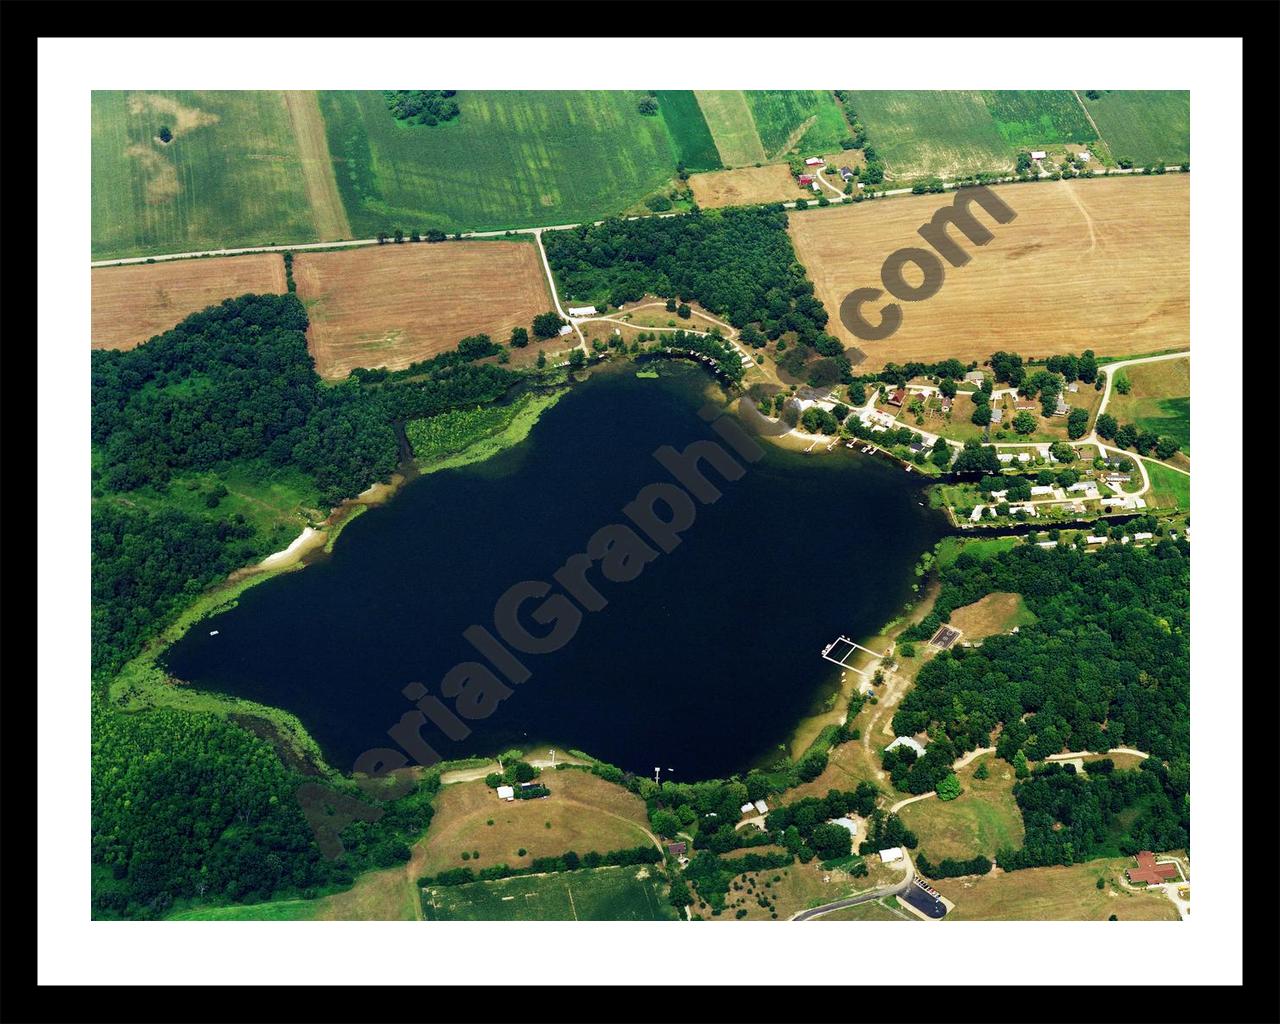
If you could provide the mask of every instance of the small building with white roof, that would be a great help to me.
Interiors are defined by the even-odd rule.
[[[892,750],[901,746],[906,746],[911,748],[919,755],[923,755],[926,749],[916,740],[909,736],[899,736],[892,741],[885,750]]]
[[[499,799],[504,800],[511,801],[515,799],[515,794],[514,787],[507,785],[499,785],[496,791]]]
[[[903,859],[904,855],[902,849],[898,847],[891,847],[879,851],[878,854],[883,863],[892,863]]]
[[[567,311],[570,316],[588,316],[597,314],[596,306],[592,305],[591,306],[569,307]]]

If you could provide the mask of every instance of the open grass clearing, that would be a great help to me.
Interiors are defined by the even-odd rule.
[[[1164,466],[1152,460],[1143,460],[1151,486],[1145,497],[1149,505],[1156,508],[1176,508],[1185,512],[1190,511],[1191,487],[1191,479],[1189,475]]]
[[[661,114],[667,126],[678,161],[683,162],[687,171],[711,171],[722,167],[717,147],[695,93],[689,90],[673,90],[656,92]]]
[[[503,921],[553,920],[641,921],[675,920],[678,914],[666,899],[666,884],[652,866],[626,866],[589,869],[445,887],[429,887],[423,895],[424,916],[431,921],[466,920]]]
[[[1179,441],[1184,452],[1189,452],[1190,436],[1190,357],[1128,366],[1116,371],[1115,375],[1124,374],[1132,384],[1129,394],[1120,394],[1113,385],[1106,411],[1122,424],[1132,423],[1141,428],[1172,437]]]
[[[1097,135],[1072,90],[1002,90],[983,92],[983,99],[1002,138],[1015,150],[1038,150],[1070,143],[1087,144],[1096,139]]]
[[[294,90],[283,93],[291,125],[297,143],[306,192],[314,220],[316,236],[325,241],[349,239],[352,231],[336,183],[333,164],[329,151],[324,121],[320,111],[317,92],[310,90]]]
[[[1036,622],[1036,616],[1027,607],[1021,595],[1007,592],[996,592],[987,595],[975,602],[957,609],[951,613],[949,625],[963,632],[963,640],[970,641],[993,635],[1011,632],[1016,627]]]
[[[188,316],[220,301],[249,293],[282,294],[287,289],[283,259],[277,252],[234,257],[182,260],[159,263],[98,268],[91,271],[91,348],[130,349],[173,327]]]
[[[418,361],[454,348],[462,338],[483,333],[504,344],[515,326],[530,327],[533,317],[554,307],[535,243],[503,240],[406,243],[296,255],[293,268],[298,292],[309,314],[308,345],[321,377],[340,380],[356,367],[402,369]],[[530,349],[538,345],[531,335]]]
[[[976,759],[958,772],[962,788],[962,794],[953,801],[923,800],[903,807],[899,812],[901,819],[919,838],[918,850],[925,853],[935,864],[946,858],[969,859],[980,854],[993,859],[1000,848],[1021,848],[1024,832],[1022,815],[1013,797],[1014,772],[1007,763],[989,754]],[[986,780],[974,779],[974,773],[981,764],[987,764],[989,776]]]
[[[895,906],[895,901],[891,898],[871,901],[835,911],[814,919],[818,921],[912,921],[917,919]]]
[[[765,162],[767,158],[745,95],[739,90],[710,91],[698,90],[695,94],[715,143],[723,166],[729,168]]]
[[[434,875],[447,868],[469,867],[476,871],[499,864],[526,866],[535,858],[558,855],[572,849],[580,854],[636,847],[650,843],[644,802],[628,791],[582,770],[544,770],[539,780],[551,790],[549,798],[504,802],[482,781],[460,783],[443,788],[435,801],[436,812],[427,834],[414,851],[419,875]],[[481,856],[462,860],[463,851]]]
[[[1010,872],[995,870],[988,875],[940,881],[936,887],[957,905],[943,920],[1073,920],[1106,921],[1112,913],[1120,920],[1166,921],[1178,919],[1177,909],[1162,893],[1133,892],[1123,889],[1120,884],[1124,868],[1133,864],[1130,858],[1114,858],[1067,866],[1033,868]],[[1104,889],[1098,889],[1095,884],[1100,877],[1104,879]]]
[[[974,250],[968,266],[948,269],[943,288],[928,301],[905,306],[902,326],[884,341],[868,342],[856,338],[837,317],[842,300],[854,288],[878,285],[884,259],[901,247],[918,243],[917,229],[939,209],[952,204],[953,195],[911,197],[790,216],[789,227],[797,254],[832,318],[826,329],[867,356],[858,371],[876,370],[888,362],[986,359],[1002,348],[1034,359],[1091,348],[1099,355],[1127,355],[1189,344],[1189,180],[1181,175],[1142,178],[1116,178],[1007,185],[994,190],[1018,213],[1015,221],[994,227],[992,242]],[[1089,322],[1107,325],[1096,332],[1081,324],[1086,309]]]

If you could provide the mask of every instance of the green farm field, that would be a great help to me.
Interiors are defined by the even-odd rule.
[[[1115,157],[1132,159],[1139,166],[1163,160],[1171,164],[1190,160],[1190,97],[1188,91],[1166,90],[1139,91],[1117,90],[1101,92],[1098,99],[1091,99],[1082,90],[1081,97]]]
[[[1012,169],[1013,149],[1001,134],[981,92],[970,90],[962,91],[849,91],[848,106],[866,128],[869,140],[885,166],[887,175],[899,181],[932,175],[950,177],[966,173]]]
[[[793,151],[805,156],[839,150],[841,140],[851,135],[843,113],[832,92],[823,90],[763,90],[745,92],[759,139],[770,160],[777,159]]]
[[[662,116],[645,117],[637,109],[641,93],[617,91],[497,92],[460,91],[457,98],[461,111],[458,119],[434,126],[407,126],[393,119],[380,92],[325,92],[319,97],[337,182],[353,231],[361,236],[394,229],[490,230],[592,220],[628,207],[670,180],[674,173],[673,144]]]
[[[201,249],[317,240],[303,163],[282,91],[198,92],[97,92],[92,93],[92,258],[99,259]],[[170,127],[173,137],[167,145],[157,139],[162,126]]]
[[[1016,150],[1037,148],[1066,143],[1090,143],[1098,137],[1075,96],[1070,90],[1054,90],[1018,91],[985,91],[982,96],[1000,134],[1007,144]]]
[[[634,921],[676,920],[676,912],[666,900],[663,881],[654,875],[652,867],[630,867],[597,868],[444,887],[429,887],[423,898],[424,917],[430,921],[465,920],[507,921],[526,920],[601,920]]]
[[[699,90],[695,94],[718,151],[723,166],[729,168],[766,162],[767,156],[758,134],[745,93],[735,90],[713,91]]]
[[[671,138],[677,160],[683,162],[688,172],[711,171],[720,169],[722,165],[717,147],[695,93],[689,90],[672,90],[656,92],[662,118],[665,122]]]
[[[1183,511],[1190,511],[1191,487],[1191,479],[1189,475],[1167,467],[1151,460],[1143,460],[1151,483],[1151,488],[1146,496],[1148,503],[1158,508],[1177,508]]]

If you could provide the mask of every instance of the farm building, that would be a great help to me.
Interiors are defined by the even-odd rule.
[[[570,307],[567,311],[570,316],[586,316],[595,315],[597,312],[595,305],[590,306]]]
[[[798,177],[799,184],[806,185],[813,183],[814,179],[812,175],[805,175],[803,174]]]
[[[558,332],[560,336],[563,336],[569,334],[573,331],[573,326],[566,324],[561,327]]]
[[[685,842],[681,841],[667,844],[667,851],[673,856],[679,857],[685,854],[687,847]]]
[[[899,736],[892,741],[885,750],[892,750],[901,746],[906,746],[911,748],[919,755],[925,754],[925,747],[912,737],[906,736]]]
[[[749,802],[743,804],[740,808],[741,813],[745,815],[752,814],[755,812],[755,807],[753,803]]]
[[[845,181],[847,181],[854,177],[854,172],[849,166],[844,166],[839,169],[840,177]]]
[[[767,814],[769,809],[767,803],[762,799],[754,801],[754,806],[757,812],[761,814]]]
[[[856,822],[846,817],[829,819],[827,823],[839,826],[847,830],[852,836],[856,836],[857,832],[857,827]]]
[[[497,786],[497,795],[499,799],[504,800],[511,801],[515,799],[514,787],[507,785]]]
[[[1140,851],[1136,856],[1136,867],[1126,869],[1125,873],[1130,882],[1144,882],[1148,884],[1159,884],[1173,879],[1178,876],[1178,870],[1175,864],[1169,863],[1158,864],[1152,851]]]
[[[903,859],[904,855],[900,847],[891,847],[879,851],[878,854],[883,863],[892,863]]]
[[[1032,151],[1030,154],[1031,159],[1036,160],[1044,160],[1047,156],[1047,151]]]
[[[805,160],[806,166],[821,166],[825,164],[825,160],[820,157],[810,157]]]

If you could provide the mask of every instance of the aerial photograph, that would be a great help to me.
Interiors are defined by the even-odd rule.
[[[88,917],[95,921],[369,921],[440,922],[668,922],[751,922],[1134,922],[1167,922],[1145,939],[1191,929],[1191,90],[130,90],[91,90],[90,411],[91,523],[91,696],[67,682],[91,728]],[[1224,382],[1215,407],[1233,415],[1242,395]],[[853,65],[819,67],[823,77],[865,79]],[[402,63],[387,78],[442,77]]]

